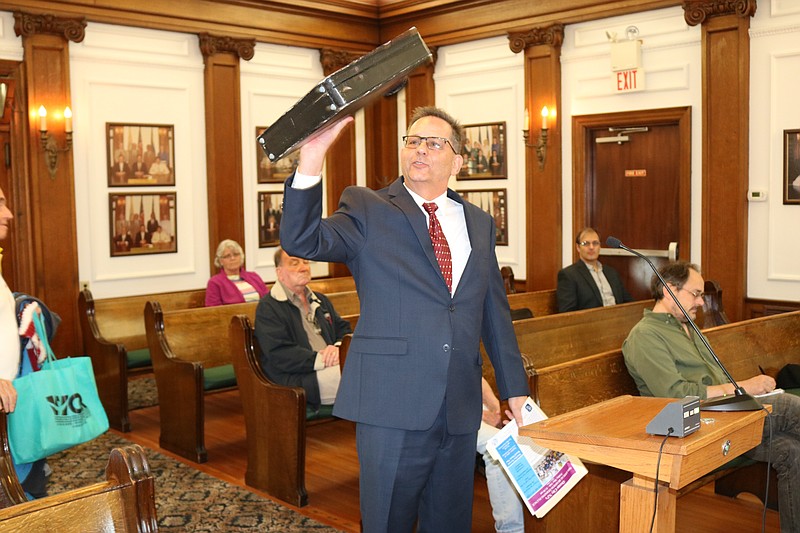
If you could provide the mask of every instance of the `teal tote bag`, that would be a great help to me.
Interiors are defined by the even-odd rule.
[[[38,313],[34,313],[34,325],[47,356],[39,371],[16,378],[13,383],[18,395],[16,410],[8,415],[9,442],[14,462],[18,464],[29,463],[93,439],[107,431],[109,426],[105,411],[99,399],[90,357],[76,357],[56,359],[49,344],[42,318]]]

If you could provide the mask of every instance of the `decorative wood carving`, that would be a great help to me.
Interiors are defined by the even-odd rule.
[[[509,44],[510,48],[514,53],[518,53],[531,46],[542,45],[549,45],[555,48],[560,48],[563,42],[564,30],[564,25],[559,23],[550,26],[534,28],[525,32],[514,32],[508,34]]]
[[[205,32],[198,34],[201,53],[206,58],[214,54],[223,53],[231,53],[246,61],[251,60],[254,56],[255,39],[237,39],[226,36],[215,36]]]
[[[361,57],[364,54],[343,50],[336,50],[328,48],[322,48],[320,51],[320,58],[324,75],[327,76],[347,65],[353,61]]]
[[[741,17],[751,17],[755,14],[757,7],[757,0],[684,0],[683,4],[684,14],[684,18],[688,25],[693,26],[704,23],[708,18],[725,15],[737,15]]]
[[[26,37],[37,34],[50,34],[62,36],[68,41],[79,43],[85,38],[85,30],[87,22],[85,17],[79,18],[62,18],[46,14],[31,14],[18,11],[14,13],[15,22],[14,29],[16,35]]]

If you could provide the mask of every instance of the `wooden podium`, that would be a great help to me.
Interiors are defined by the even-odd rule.
[[[673,399],[626,396],[616,398],[557,416],[541,422],[520,428],[520,435],[530,437],[541,446],[631,472],[634,477],[621,485],[620,497],[620,533],[639,533],[649,530],[653,511],[655,481],[659,450],[664,437],[646,434],[645,427]],[[684,438],[669,437],[664,446],[660,461],[658,507],[653,532],[675,532],[676,491],[757,445],[762,441],[763,420],[766,415],[764,410],[745,412],[701,412],[701,426],[698,431]]]

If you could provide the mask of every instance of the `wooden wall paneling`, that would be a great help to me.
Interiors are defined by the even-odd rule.
[[[684,6],[686,22],[690,24],[702,24],[703,133],[702,176],[702,267],[705,278],[717,281],[723,289],[723,305],[730,320],[737,321],[744,318],[744,301],[746,296],[748,225],[747,192],[749,184],[749,84],[750,62],[749,25],[756,8],[756,0],[746,0],[735,10],[729,3],[723,11],[718,2],[691,0]]]
[[[398,126],[397,95],[381,97],[365,108],[366,162],[367,175],[366,180],[367,187],[376,190],[386,187],[397,178],[399,165],[399,141],[397,131]]]
[[[510,48],[516,53],[524,50],[525,100],[530,117],[529,145],[525,149],[526,158],[526,289],[530,291],[552,289],[556,286],[557,273],[561,268],[562,224],[561,148],[562,138],[560,133],[561,123],[558,113],[561,108],[561,73],[560,52],[563,39],[563,25],[555,24],[545,28],[535,28],[525,32],[509,34]],[[550,118],[544,168],[540,168],[535,148],[531,145],[539,140],[540,109],[544,106],[556,110],[556,116]]]
[[[327,212],[331,215],[337,208],[341,194],[346,187],[356,183],[355,127],[351,124],[343,131],[327,153],[325,164],[324,184],[327,192]],[[320,56],[324,75],[327,76],[358,58],[362,55],[344,50],[322,49]],[[330,275],[334,277],[350,276],[351,274],[345,265],[340,263],[330,263]]]
[[[745,303],[745,310],[744,319],[748,319],[800,310],[800,302],[794,301],[786,301],[772,300],[753,298],[748,298]]]
[[[431,50],[433,57],[433,62],[427,65],[418,68],[409,76],[405,91],[406,103],[406,125],[407,127],[414,110],[419,107],[435,105],[435,89],[434,74],[437,55],[437,49],[431,46]]]
[[[3,0],[2,9],[11,11],[18,9],[36,12],[45,12],[64,17],[84,16],[91,21],[189,33],[207,32],[241,38],[255,38],[261,42],[294,46],[347,48],[364,52],[414,26],[418,28],[429,45],[444,45],[497,36],[522,28],[547,25],[556,22],[573,23],[682,5],[682,0],[544,0],[536,2],[525,0],[403,0],[387,6],[375,7],[363,2],[301,0],[279,1],[184,0],[178,3],[173,0],[93,0]]]
[[[240,84],[240,59],[251,60],[254,54],[255,41],[251,39],[238,39],[201,34],[199,41],[205,64],[204,81],[205,99],[207,179],[209,226],[210,272],[216,272],[212,255],[222,239],[233,239],[245,248],[243,214],[244,210],[243,189]]]
[[[26,276],[20,271],[20,267],[30,268],[33,264],[31,250],[27,237],[27,215],[29,208],[24,210],[27,182],[19,178],[29,174],[20,168],[27,168],[26,150],[27,144],[26,126],[28,121],[23,89],[21,85],[20,62],[0,60],[0,77],[7,86],[7,95],[0,126],[0,184],[15,218],[11,224],[11,230],[5,240],[0,245],[3,249],[2,276],[11,290],[19,290],[29,292],[33,278],[32,272]]]
[[[45,302],[49,308],[60,315],[62,322],[52,343],[55,353],[61,356],[81,353],[81,339],[77,317],[78,271],[73,155],[71,149],[58,154],[58,165],[52,177],[44,159],[40,137],[37,110],[43,104],[48,110],[47,128],[60,147],[65,147],[63,109],[71,104],[70,93],[68,40],[80,42],[84,36],[85,21],[15,13],[15,32],[22,37],[24,56],[23,76],[28,118],[28,167],[29,197],[18,205],[19,219],[25,218],[30,230],[30,245],[33,252],[34,283],[30,291]],[[31,211],[19,213],[20,205]]]
[[[179,2],[172,0],[91,0],[3,0],[0,9],[8,11],[21,10],[47,13],[63,17],[86,17],[89,21],[188,33],[209,33],[247,39],[254,38],[261,42],[301,47],[336,47],[367,51],[380,44],[376,8],[364,5],[326,2],[312,0],[278,1],[183,0]]]
[[[557,23],[569,24],[681,5],[682,0],[542,0],[534,2],[529,0],[461,0],[456,2],[408,0],[380,8],[380,30],[382,39],[386,40],[415,25],[428,45],[446,45],[503,35],[510,32],[532,27],[542,27]]]

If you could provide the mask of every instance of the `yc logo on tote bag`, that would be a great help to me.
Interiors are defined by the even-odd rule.
[[[55,395],[47,396],[46,399],[58,421],[59,417],[66,417],[81,416],[87,408],[82,399],[80,393],[75,393],[71,395]],[[66,424],[70,424],[66,419],[56,423]]]

